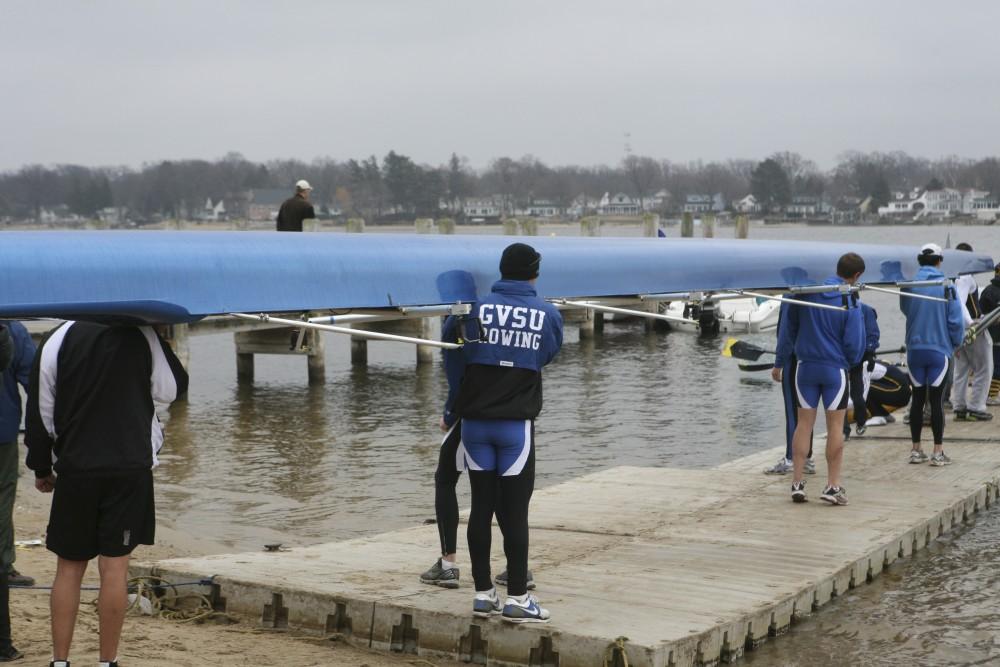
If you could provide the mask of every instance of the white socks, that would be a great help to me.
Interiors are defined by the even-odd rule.
[[[455,562],[447,561],[442,557],[440,560],[442,569],[447,570],[454,569],[456,566]]]

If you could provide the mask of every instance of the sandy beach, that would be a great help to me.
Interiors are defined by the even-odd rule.
[[[322,637],[281,630],[270,630],[257,627],[257,619],[241,618],[235,623],[211,620],[201,623],[186,623],[155,617],[130,614],[125,623],[119,658],[122,667],[193,667],[206,665],[245,666],[281,665],[288,667],[397,667],[404,665],[453,667],[457,663],[398,656],[360,649]],[[11,589],[11,613],[14,644],[26,657],[13,664],[46,665],[51,657],[49,625],[49,595],[47,590]],[[51,496],[34,490],[31,472],[23,468],[14,515],[17,540],[44,539]],[[134,554],[136,559],[155,559],[210,553],[210,542],[172,530],[169,517],[158,516],[157,545],[138,548]],[[71,659],[74,665],[93,665],[98,659],[98,623],[93,602],[97,593],[84,590]],[[37,587],[51,586],[55,568],[55,556],[40,546],[18,549],[15,567],[22,573],[35,577]],[[96,562],[91,564],[84,585],[92,586],[98,583]]]

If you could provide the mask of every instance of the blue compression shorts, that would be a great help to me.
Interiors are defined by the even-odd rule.
[[[486,420],[462,419],[462,442],[461,447],[465,462],[465,468],[469,470],[499,471],[501,476],[514,476],[522,472],[528,459],[533,442],[533,420]]]
[[[947,375],[949,364],[949,358],[940,352],[932,350],[919,349],[907,351],[907,365],[912,385],[916,387],[925,386],[938,387],[943,383]]]
[[[848,400],[847,377],[845,370],[836,367],[799,361],[796,368],[795,385],[800,407],[808,409],[818,409],[821,399],[826,411],[832,411],[846,409]]]

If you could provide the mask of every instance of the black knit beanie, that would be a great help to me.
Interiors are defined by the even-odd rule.
[[[515,243],[508,246],[503,252],[499,266],[502,278],[516,280],[529,280],[538,277],[541,256],[532,246],[522,243]]]

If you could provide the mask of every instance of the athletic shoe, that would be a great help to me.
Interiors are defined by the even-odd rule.
[[[868,419],[865,425],[866,427],[875,426],[883,426],[889,423],[887,417],[881,416],[875,416]]]
[[[805,463],[804,470],[804,474],[815,475],[816,473],[816,468],[814,459],[810,458],[807,458]]]
[[[508,585],[508,574],[507,570],[505,570],[495,577],[495,583],[506,588]],[[537,587],[534,581],[532,573],[529,569],[527,572],[527,581],[526,588],[531,591]]]
[[[473,615],[479,617],[489,617],[494,614],[500,613],[504,608],[501,604],[496,588],[492,588],[489,592],[484,592],[476,593],[473,604]]]
[[[11,569],[8,573],[8,585],[18,587],[30,587],[35,585],[35,578],[20,573],[15,569]]]
[[[550,615],[549,611],[539,606],[536,598],[532,595],[525,595],[523,602],[513,597],[508,597],[502,611],[502,620],[513,623],[541,623],[548,622]]]
[[[459,587],[459,569],[456,567],[446,569],[442,567],[442,559],[439,558],[434,565],[420,576],[420,580],[422,583],[454,589]]]
[[[50,661],[50,667],[70,667],[71,662],[67,660],[65,661]]]
[[[996,396],[992,397],[988,397],[986,401],[986,406],[1000,406],[1000,396]]]
[[[848,504],[845,487],[833,487],[827,486],[820,496],[820,499],[836,506],[844,506]]]
[[[991,413],[974,410],[968,410],[967,414],[966,421],[989,421],[993,419],[993,415]]]
[[[884,419],[884,423],[887,424],[895,423],[896,422],[896,418],[891,414],[887,414],[881,419]]]
[[[8,662],[20,659],[25,655],[16,649],[13,645],[8,644],[0,648],[0,662]]]
[[[930,459],[927,454],[921,450],[911,450],[910,458],[909,459],[909,463],[914,464],[921,464],[926,462]]]
[[[941,467],[949,465],[953,462],[951,460],[943,451],[935,454],[930,457],[930,465],[936,467]]]
[[[793,502],[800,503],[808,502],[805,491],[805,481],[797,483],[793,483],[792,488],[792,498]]]
[[[968,410],[956,410],[954,413],[954,421],[968,421]]]
[[[857,425],[855,430],[857,435],[859,436],[863,436],[866,432],[867,428],[866,424],[860,424],[858,425]]]
[[[773,475],[784,475],[793,471],[793,464],[791,460],[781,457],[774,466],[769,467],[764,469],[764,474]]]

